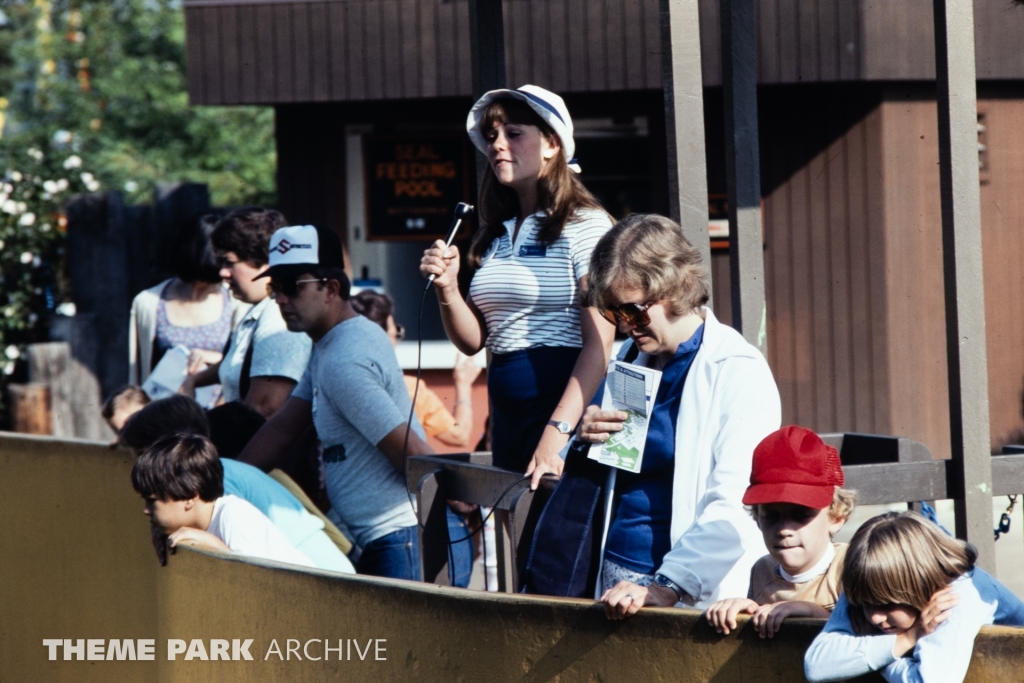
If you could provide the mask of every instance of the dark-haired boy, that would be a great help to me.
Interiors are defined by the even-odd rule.
[[[138,458],[132,470],[132,486],[145,500],[144,513],[151,518],[151,523],[165,533],[172,548],[182,541],[192,541],[198,545],[248,556],[311,567],[316,567],[309,558],[295,548],[272,522],[251,504],[241,498],[223,493],[223,466],[211,442],[202,435],[175,433],[159,439]]]

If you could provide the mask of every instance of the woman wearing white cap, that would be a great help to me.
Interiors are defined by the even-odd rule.
[[[439,241],[426,251],[420,265],[423,276],[436,275],[433,283],[448,336],[463,354],[473,355],[486,345],[493,355],[487,372],[492,411],[492,446],[495,466],[531,474],[533,489],[545,473],[561,474],[560,452],[605,374],[615,329],[594,310],[579,307],[579,292],[585,286],[591,251],[613,221],[577,178],[572,121],[561,97],[542,88],[528,85],[518,89],[489,91],[471,108],[466,125],[471,139],[489,161],[480,192],[479,211],[481,226],[470,247],[468,261],[475,270],[467,299],[458,291],[459,250]]]

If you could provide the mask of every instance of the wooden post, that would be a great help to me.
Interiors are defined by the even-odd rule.
[[[447,522],[447,505],[444,493],[444,470],[438,469],[425,475],[419,480],[417,488],[421,564],[424,582],[440,585],[451,585],[449,579],[448,546],[449,538]]]
[[[66,342],[51,342],[29,345],[27,349],[30,381],[35,384],[45,385],[49,390],[52,429],[50,433],[56,437],[71,438],[84,435],[76,434],[75,406],[80,404],[72,400],[76,386],[73,380],[73,363],[70,344]],[[99,419],[98,411],[89,411],[97,413],[91,418]]]
[[[981,223],[978,155],[974,16],[972,0],[933,0],[935,35],[946,329],[953,486],[957,536],[974,544],[979,552],[978,564],[990,571],[995,571],[992,508],[992,482]]]
[[[729,214],[731,287],[733,326],[742,333],[745,339],[767,355],[766,332],[766,316],[759,166],[756,42],[755,8],[753,0],[721,0],[723,85],[727,184]]]
[[[14,432],[41,435],[52,435],[52,421],[50,407],[50,393],[48,388],[45,384],[30,383],[28,384],[12,384],[8,386],[11,403],[12,424]]]
[[[668,167],[670,216],[681,225],[686,238],[699,252],[704,263],[710,267],[710,242],[708,226],[708,198],[707,183],[698,0],[660,0],[664,100]]]

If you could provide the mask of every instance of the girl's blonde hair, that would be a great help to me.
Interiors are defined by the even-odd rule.
[[[949,536],[934,524],[915,512],[908,511],[900,513],[887,513],[871,519],[859,528],[851,541],[846,554],[842,575],[842,586],[849,602],[853,606],[903,604],[922,610],[934,594],[974,567],[977,553],[973,546]]]
[[[710,275],[697,250],[684,237],[680,226],[669,218],[652,214],[633,214],[619,222],[601,238],[591,255],[588,286],[589,290],[583,299],[583,304],[605,309],[611,302],[611,290],[614,286],[640,290],[650,302],[664,301],[673,315],[681,315],[706,304],[710,294]]]

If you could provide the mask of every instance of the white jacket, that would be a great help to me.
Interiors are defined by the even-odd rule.
[[[702,608],[722,598],[747,597],[751,566],[766,553],[761,533],[741,501],[749,482],[754,448],[763,438],[781,426],[781,403],[776,383],[762,354],[733,329],[719,322],[706,307],[703,339],[684,384],[676,431],[671,533],[672,547],[657,572],[672,580],[694,598],[690,605]],[[646,366],[650,356],[641,353],[634,363]]]

